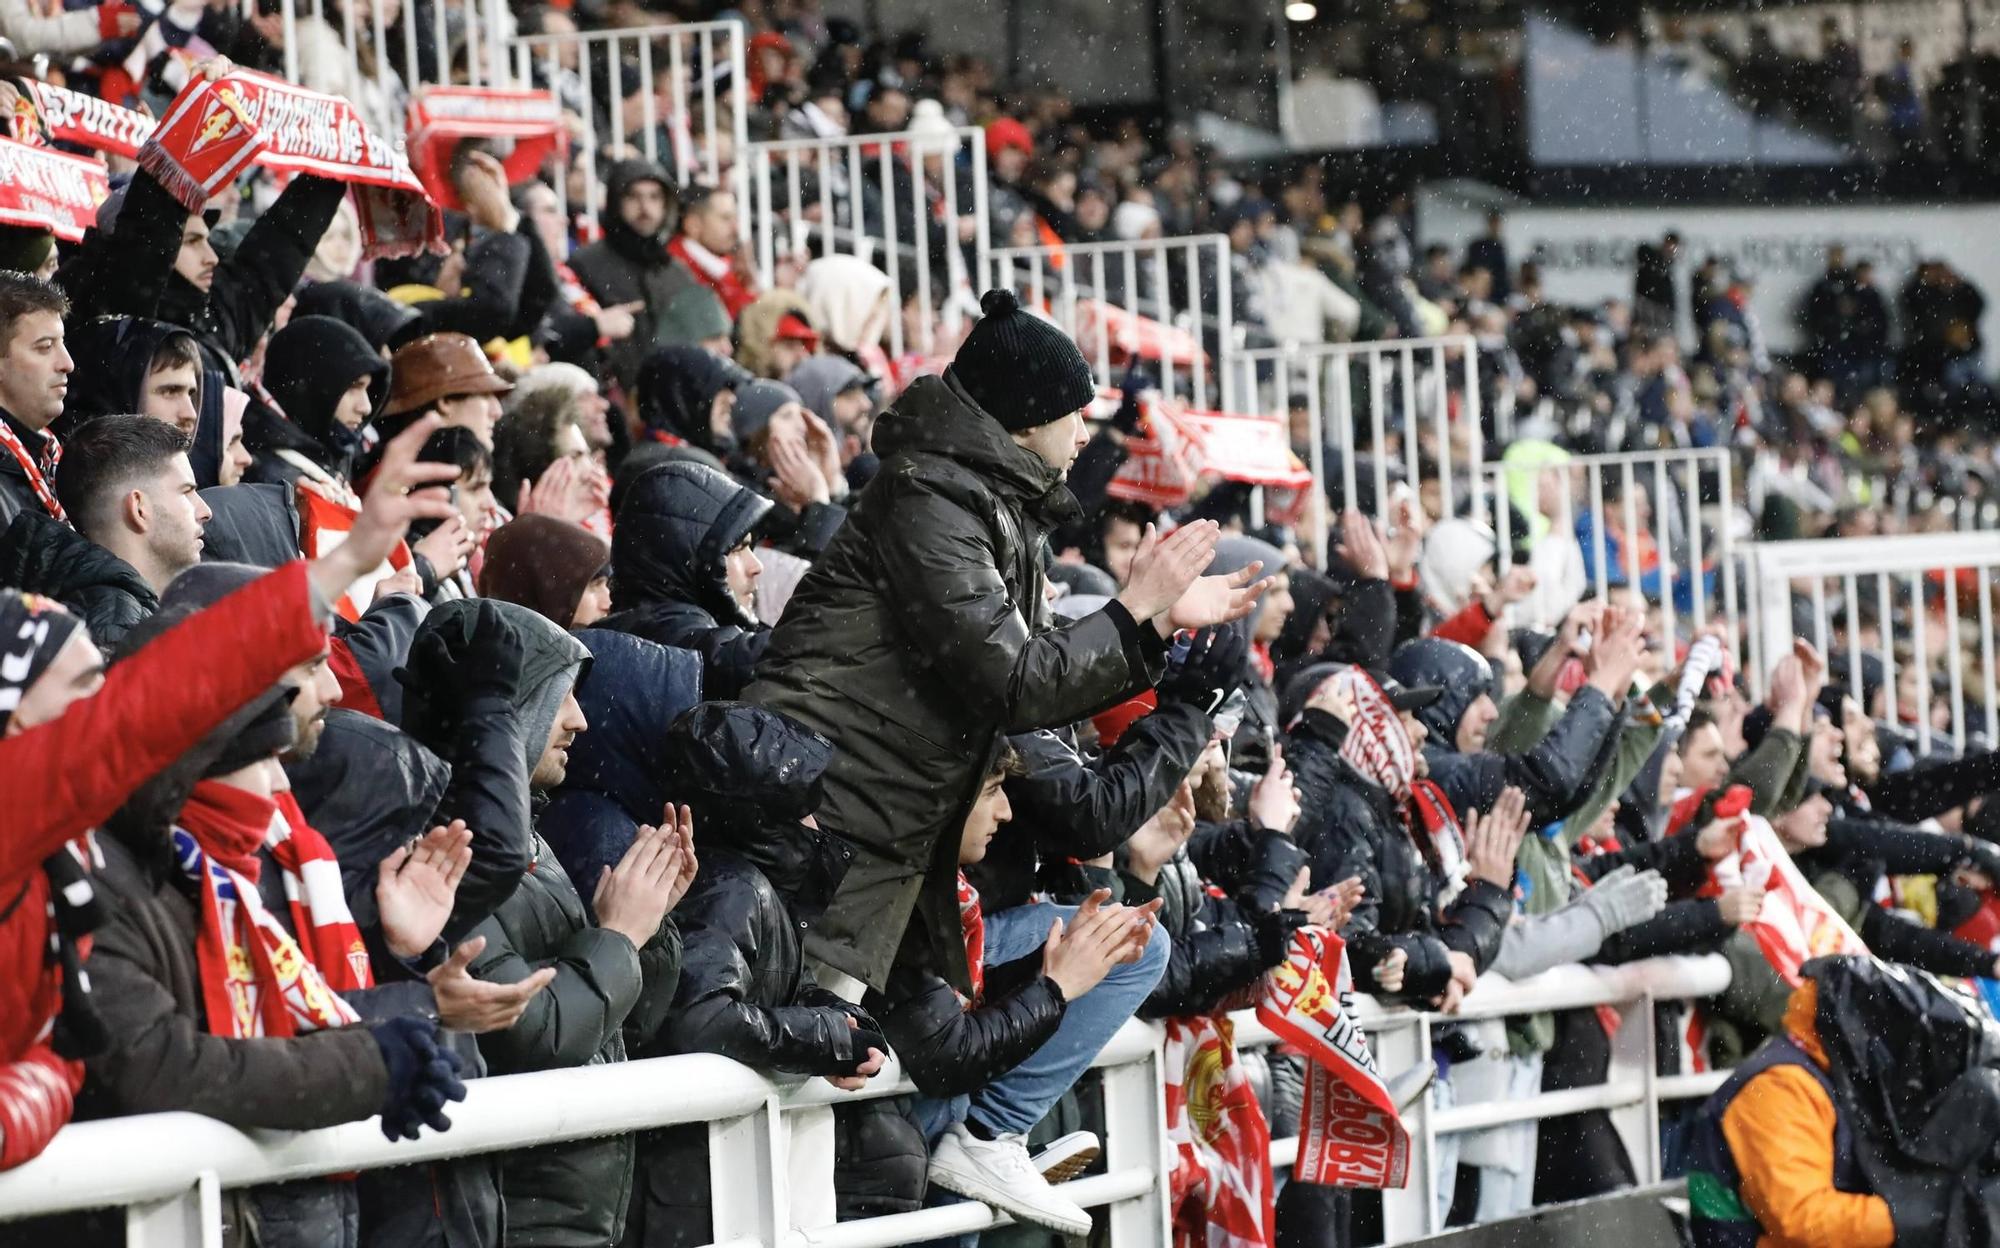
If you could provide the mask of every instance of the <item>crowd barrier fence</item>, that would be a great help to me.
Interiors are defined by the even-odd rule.
[[[1167,398],[1186,397],[1195,410],[1241,411],[1223,362],[1237,350],[1227,235],[1213,234],[1126,242],[994,247],[987,254],[982,287],[1015,289],[1027,305],[1042,310],[1077,341],[1101,386],[1119,386],[1125,365],[1135,356],[1151,362]]]
[[[749,144],[743,165],[748,192],[742,199],[759,282],[767,288],[777,283],[779,265],[789,257],[838,254],[858,256],[886,272],[899,299],[887,326],[889,353],[896,358],[908,351],[935,352],[935,315],[919,316],[918,341],[908,343],[900,308],[902,292],[916,292],[924,310],[942,310],[948,335],[955,333],[979,295],[972,287],[972,275],[984,271],[984,247],[989,228],[987,158],[984,130],[962,126],[949,132],[916,130],[835,138],[790,139]]]
[[[789,1227],[786,1112],[910,1091],[894,1062],[859,1093],[841,1093],[822,1081],[780,1083],[718,1055],[692,1055],[473,1080],[465,1103],[451,1108],[453,1130],[404,1143],[387,1142],[373,1120],[308,1132],[243,1131],[189,1112],[147,1115],[70,1125],[34,1161],[0,1175],[0,1222],[88,1208],[125,1207],[128,1248],[215,1248],[220,1244],[223,1190],[478,1154],[677,1124],[708,1123],[715,1243],[731,1248],[877,1248],[1002,1226],[1007,1219],[982,1204],[968,1203],[802,1230]],[[1623,1017],[1606,1084],[1505,1102],[1435,1110],[1423,1099],[1405,1112],[1412,1138],[1411,1185],[1385,1197],[1389,1244],[1414,1242],[1436,1232],[1431,1154],[1437,1135],[1596,1109],[1609,1110],[1642,1183],[1659,1179],[1659,1111],[1662,1101],[1707,1095],[1722,1076],[1661,1077],[1655,1073],[1651,1003],[1715,995],[1729,983],[1724,959],[1713,956],[1642,961],[1619,967],[1565,966],[1516,984],[1488,975],[1466,996],[1458,1019],[1483,1019],[1553,1009],[1612,1007]],[[1074,1181],[1062,1190],[1082,1206],[1107,1208],[1113,1244],[1168,1244],[1168,1184],[1174,1160],[1166,1137],[1160,1025],[1133,1021],[1100,1052],[1105,1122],[1103,1173]],[[1373,1036],[1378,1063],[1391,1075],[1430,1060],[1430,1027],[1439,1017],[1356,999],[1357,1015]],[[1239,1046],[1254,1047],[1276,1042],[1249,1011],[1233,1015]],[[1297,1152],[1295,1139],[1273,1143],[1273,1164],[1288,1166]]]
[[[1811,640],[1827,657],[1835,677],[1857,692],[1879,685],[1886,704],[1879,708],[1888,722],[1899,722],[1904,710],[1916,709],[1913,726],[1920,753],[1930,753],[1937,730],[1927,708],[1909,708],[1897,676],[1904,659],[1893,645],[1864,644],[1864,633],[1902,617],[1910,639],[1907,661],[1919,675],[1921,692],[1942,658],[1950,709],[1949,740],[1954,751],[1962,753],[1973,725],[1983,726],[1988,749],[2000,742],[2000,684],[1995,674],[1994,589],[2000,564],[2000,532],[1980,531],[1759,543],[1751,546],[1749,672],[1759,677],[1787,651],[1795,635]],[[1865,679],[1864,651],[1879,656],[1882,667],[1879,681]],[[1976,670],[1968,672],[1970,646],[1977,649]]]

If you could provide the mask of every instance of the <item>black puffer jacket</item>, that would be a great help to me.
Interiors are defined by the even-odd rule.
[[[62,414],[53,428],[64,438],[91,419],[105,415],[143,412],[143,391],[155,355],[174,338],[194,339],[191,332],[183,328],[146,317],[108,317],[80,324],[66,336],[65,345],[76,362]]]
[[[658,164],[636,159],[617,162],[607,173],[603,216],[603,239],[575,251],[569,265],[592,296],[605,308],[639,301],[646,306],[633,335],[613,345],[608,355],[611,369],[628,393],[638,376],[641,363],[657,341],[656,324],[676,295],[696,284],[692,275],[665,251],[677,223],[677,185]],[[669,200],[662,228],[651,236],[640,236],[624,221],[620,203],[631,186],[646,181],[658,182]]]
[[[1442,915],[1438,911],[1439,881],[1415,842],[1391,795],[1353,769],[1339,755],[1347,727],[1328,713],[1308,708],[1292,732],[1285,752],[1302,796],[1302,814],[1293,836],[1310,861],[1313,880],[1331,882],[1358,875],[1366,891],[1346,930],[1357,984],[1374,993],[1373,967],[1394,948],[1404,949],[1408,959],[1401,998],[1421,1000],[1439,995],[1451,979],[1447,952],[1465,952],[1480,970],[1492,962],[1512,910],[1507,892],[1485,881],[1469,882]]]
[[[1200,874],[1184,849],[1163,868],[1150,886],[1129,872],[1122,873],[1125,905],[1143,905],[1157,897],[1163,902],[1158,921],[1173,941],[1166,971],[1140,1009],[1140,1016],[1154,1019],[1209,1013],[1231,996],[1255,983],[1272,963],[1260,952],[1256,931],[1235,902],[1209,895]]]
[[[1159,679],[1166,645],[1117,603],[1062,628],[1051,627],[1039,554],[1047,531],[1076,514],[1058,471],[1016,443],[949,378],[920,378],[876,426],[873,443],[884,462],[822,559],[806,574],[776,631],[748,699],[795,717],[839,742],[819,818],[856,845],[856,866],[808,947],[814,957],[881,989],[907,927],[929,945],[931,965],[963,992],[969,989],[956,900],[956,855],[939,849],[956,834],[1002,734],[1067,725],[1126,699]]]
[[[1067,1004],[1060,988],[1042,972],[1041,950],[1015,961],[986,968],[983,999],[970,1009],[944,979],[911,964],[899,964],[892,972],[888,992],[868,994],[867,1003],[880,1020],[906,1075],[925,1096],[941,1099],[973,1093],[1014,1068],[1040,1048],[1059,1026]]]
[[[997,834],[984,861],[966,870],[989,912],[1026,904],[1040,885],[1040,862],[1061,863],[1097,858],[1117,848],[1166,804],[1205,748],[1211,729],[1210,716],[1192,705],[1171,703],[1135,721],[1109,752],[1088,760],[1077,750],[1072,730],[1042,730],[1009,738],[1023,759],[1026,774],[1008,779],[1005,785],[1015,818]]]
[[[83,619],[93,641],[108,652],[129,630],[159,610],[159,598],[133,567],[64,524],[33,508],[18,513],[0,538],[0,585],[48,596],[64,604]]]
[[[641,949],[623,935],[592,925],[578,891],[547,844],[536,837],[534,864],[512,896],[475,932],[488,943],[471,968],[477,979],[516,984],[543,967],[555,967],[556,978],[531,1000],[526,1013],[511,1029],[481,1036],[478,1043],[494,1075],[622,1062],[626,1056],[624,1025],[643,994],[673,995],[680,965],[680,940],[671,917]],[[635,1144],[632,1136],[577,1141],[508,1153],[500,1161],[507,1200],[507,1241],[513,1244],[583,1246],[618,1243],[631,1193]]]
[[[378,863],[428,828],[453,776],[444,762],[398,729],[371,716],[337,707],[329,712],[319,744],[311,756],[285,765],[294,796],[314,828],[325,836],[339,861],[348,903],[381,984],[409,980],[446,957],[444,941],[407,965],[390,952],[383,940],[375,894]],[[395,1248],[481,1248],[498,1243],[502,1227],[499,1166],[492,1154],[430,1164],[366,1171],[358,1181],[363,1243]],[[486,1073],[474,1036],[446,1032],[446,1038],[465,1063],[463,1077],[474,1078]]]
[[[631,634],[662,644],[695,651],[703,657],[705,693],[712,698],[734,698],[747,686],[772,634],[731,594],[725,565],[728,552],[750,535],[772,504],[719,471],[695,463],[671,462],[648,470],[633,482],[619,506],[612,550],[614,612],[597,627]]]

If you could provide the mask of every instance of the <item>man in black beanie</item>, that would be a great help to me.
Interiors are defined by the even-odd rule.
[[[1144,691],[1163,675],[1171,632],[1242,618],[1262,591],[1255,564],[1230,577],[1202,577],[1219,533],[1213,522],[1188,525],[1162,540],[1149,527],[1125,588],[1099,612],[1057,627],[1046,606],[1041,551],[1049,529],[1078,515],[1064,476],[1087,438],[1083,410],[1097,395],[1090,367],[1063,331],[1023,310],[1011,291],[994,290],[982,299],[983,313],[943,377],[920,377],[876,424],[873,443],[882,469],[853,503],[846,523],[805,577],[776,627],[747,699],[795,719],[834,742],[817,821],[853,845],[854,859],[826,912],[803,934],[822,986],[858,1001],[862,984],[883,990],[893,962],[920,964],[972,996],[956,890],[958,834],[1005,734],[1068,725]],[[1037,1182],[1021,1176],[1012,1213],[1044,1225],[1071,1229]],[[1034,1175],[1017,1136],[995,1141],[992,1167],[1011,1176]]]

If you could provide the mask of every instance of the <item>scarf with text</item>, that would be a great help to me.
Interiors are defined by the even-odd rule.
[[[1448,893],[1454,891],[1467,872],[1463,835],[1450,800],[1436,784],[1418,775],[1419,753],[1382,688],[1363,668],[1350,666],[1333,677],[1352,697],[1356,712],[1340,756],[1361,775],[1389,793],[1428,866],[1436,873]]]
[[[1294,1180],[1322,1185],[1384,1189],[1400,1189],[1408,1182],[1409,1137],[1374,1060],[1365,1035],[1352,1016],[1352,980],[1343,939],[1329,929],[1311,926],[1295,932],[1287,959],[1266,976],[1257,1008],[1259,1020],[1307,1059]]]
[[[352,103],[258,73],[236,70],[216,79],[193,76],[138,153],[138,162],[191,212],[197,212],[254,162],[283,175],[311,174],[347,183],[360,221],[365,254],[372,259],[444,252],[442,217],[393,141],[368,131]]]
[[[366,948],[346,903],[338,862],[324,838],[307,824],[289,792],[265,798],[209,780],[197,785],[172,833],[179,868],[197,889],[200,915],[197,955],[209,1033],[230,1038],[285,1037],[357,1023],[360,1015],[337,994],[373,986]],[[260,849],[268,849],[281,872],[296,939],[264,905],[258,888]]]

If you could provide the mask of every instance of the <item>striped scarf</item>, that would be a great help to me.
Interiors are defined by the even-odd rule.
[[[1463,839],[1451,802],[1439,787],[1418,775],[1418,752],[1384,691],[1364,669],[1353,665],[1334,675],[1354,698],[1355,714],[1340,755],[1360,774],[1389,793],[1427,864],[1445,886],[1447,897],[1454,895],[1468,872]],[[1418,837],[1410,820],[1413,811],[1427,834]]]
[[[337,993],[373,986],[368,957],[345,900],[338,863],[323,837],[308,825],[288,792],[269,800],[210,780],[197,786],[172,834],[177,862],[199,893],[201,924],[196,948],[210,1033],[231,1038],[285,1037],[359,1022],[359,1015]],[[264,905],[258,889],[259,848],[267,849],[280,869],[296,939]]]

